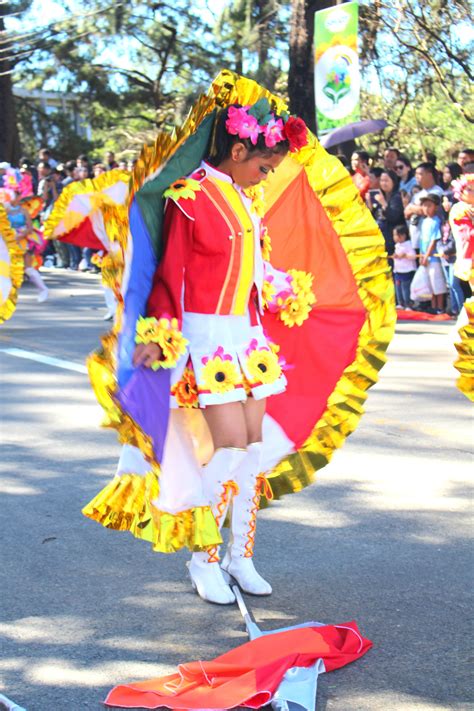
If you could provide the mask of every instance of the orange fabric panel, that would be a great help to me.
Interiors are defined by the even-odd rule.
[[[361,635],[354,621],[339,625],[327,625],[319,627],[277,631],[250,641],[210,661],[197,661],[179,665],[177,673],[158,678],[115,687],[104,701],[106,705],[130,708],[158,708],[164,706],[171,709],[229,709],[243,705],[253,708],[259,708],[269,702],[277,689],[286,671],[293,666],[308,667],[321,657],[328,672],[339,668],[360,658],[372,647],[372,642]]]
[[[295,268],[311,272],[314,276],[314,290],[317,300],[315,309],[337,308],[355,310],[364,308],[357,291],[357,286],[345,253],[338,236],[318,198],[308,183],[305,171],[301,170],[268,211],[265,218],[271,239],[272,249],[270,260],[273,266],[284,270]]]

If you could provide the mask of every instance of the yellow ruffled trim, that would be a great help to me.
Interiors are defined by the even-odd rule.
[[[300,490],[314,481],[316,471],[327,464],[333,453],[355,429],[361,417],[368,390],[378,380],[378,372],[386,362],[385,352],[393,336],[396,320],[393,282],[387,262],[383,237],[348,174],[338,159],[326,153],[314,136],[308,131],[308,145],[290,156],[304,167],[310,184],[318,196],[340,240],[357,283],[358,292],[367,311],[366,320],[360,332],[356,358],[345,370],[329,400],[325,411],[301,449],[281,462],[271,473],[267,474],[275,497]],[[232,103],[252,104],[265,95],[273,103],[278,114],[287,109],[286,103],[255,83],[225,69],[214,80],[207,95],[199,98],[181,127],[175,128],[171,134],[160,133],[153,145],[144,147],[133,171],[129,199],[158,168],[168,160],[196,129],[203,119],[217,107],[224,107]],[[115,352],[117,340],[117,327],[102,342],[103,348],[89,359],[90,378],[98,398],[106,410],[105,425],[117,428],[121,442],[138,442],[145,437],[136,424],[124,415],[115,398]],[[150,455],[155,471],[160,470]]]
[[[18,296],[18,291],[23,281],[24,275],[24,261],[23,250],[17,242],[15,237],[15,233],[9,221],[7,213],[3,205],[0,204],[0,237],[6,244],[10,259],[9,270],[8,276],[10,277],[12,285],[9,293],[6,299],[0,306],[0,324],[10,319],[15,310]]]
[[[128,218],[128,207],[114,202],[103,191],[119,182],[130,183],[130,176],[128,172],[116,169],[104,173],[93,179],[87,179],[83,181],[75,181],[66,186],[56,201],[53,210],[44,225],[44,235],[48,240],[67,234],[55,235],[54,231],[61,221],[66,218],[72,199],[77,195],[90,194],[92,199],[91,210],[100,209],[102,215],[107,236],[111,244],[111,250],[102,258],[101,273],[103,284],[113,290],[118,304],[113,328],[109,335],[119,333],[121,329],[123,302],[121,291],[124,263],[123,255],[127,247],[129,223]],[[75,224],[75,229],[90,215],[83,215],[82,220]]]
[[[119,182],[129,183],[130,179],[130,173],[118,169],[114,169],[101,174],[95,178],[72,182],[65,187],[54,204],[54,208],[43,226],[43,234],[46,239],[54,239],[67,233],[65,232],[60,235],[54,235],[53,233],[56,228],[65,217],[68,211],[69,205],[73,197],[77,195],[88,194],[96,194],[101,207],[111,202],[106,194],[98,195],[104,190]],[[76,227],[89,216],[84,214],[82,221],[78,222],[75,226]],[[109,207],[114,207],[113,202]],[[95,208],[99,207],[96,203]]]
[[[359,295],[367,311],[366,319],[359,336],[356,358],[345,370],[328,400],[327,408],[302,447],[280,463],[271,473],[267,474],[276,500],[285,494],[298,491],[315,481],[316,472],[329,462],[335,449],[341,447],[346,439],[356,428],[363,413],[367,392],[378,380],[378,372],[387,361],[386,350],[394,334],[396,319],[393,281],[387,260],[384,239],[348,173],[337,158],[327,153],[312,133],[308,132],[308,145],[291,156],[304,167],[310,185],[314,190],[340,239],[356,282]]]
[[[214,545],[219,545],[222,541],[215,519],[209,506],[197,507],[173,515],[159,510],[150,503],[158,496],[159,489],[157,475],[151,471],[144,476],[133,474],[125,474],[116,477],[81,511],[84,515],[98,522],[107,528],[120,531],[128,531],[137,538],[151,542],[154,552],[171,553],[186,547],[193,551],[202,550]]]
[[[463,327],[458,331],[462,341],[454,344],[460,357],[455,361],[454,366],[461,374],[457,381],[457,387],[468,399],[474,402],[474,297],[465,302],[464,307],[468,316],[468,324]]]

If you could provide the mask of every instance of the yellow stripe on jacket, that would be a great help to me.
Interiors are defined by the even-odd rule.
[[[246,208],[240,196],[233,186],[229,183],[212,177],[212,180],[217,186],[224,196],[229,205],[238,218],[243,228],[243,238],[241,244],[240,267],[238,285],[233,297],[231,313],[235,315],[242,315],[246,314],[251,289],[253,285],[254,269],[254,226]]]

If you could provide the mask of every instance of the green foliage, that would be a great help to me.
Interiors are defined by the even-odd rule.
[[[82,116],[86,116],[93,133],[91,142],[76,137],[69,119],[59,113],[43,115],[39,107],[18,99],[16,103],[23,151],[32,152],[39,140],[46,142],[64,159],[81,151],[102,153],[104,149],[114,150],[120,157],[134,157],[145,140],[181,121],[197,96],[223,66],[234,69],[264,84],[269,89],[286,97],[289,73],[298,79],[290,88],[306,98],[305,89],[313,84],[311,61],[300,61],[303,48],[310,59],[313,11],[331,3],[312,0],[221,0],[220,4],[197,0],[126,0],[117,4],[111,0],[92,0],[72,3],[64,1],[67,17],[47,25],[7,24],[6,46],[15,83],[25,88],[77,94]],[[463,0],[400,0],[396,4],[383,0],[361,0],[361,56],[366,87],[362,97],[362,117],[386,117],[391,126],[382,134],[365,137],[363,144],[376,150],[387,142],[399,143],[410,155],[418,155],[423,147],[445,156],[451,148],[469,140],[468,128],[474,112],[469,82],[472,75],[469,46],[464,31],[470,18],[468,4]],[[0,20],[15,12],[27,16],[33,0],[12,0],[0,8]],[[299,57],[298,73],[288,62],[291,29],[296,22],[299,40],[307,38],[290,57]],[[219,6],[214,18],[206,8]]]
[[[397,102],[386,102],[378,95],[364,94],[362,100],[363,113],[362,118],[385,117],[389,125],[382,133],[364,136],[357,142],[375,158],[383,154],[383,149],[388,145],[395,145],[413,161],[421,160],[423,152],[427,150],[435,153],[440,164],[450,162],[461,147],[472,144],[472,130],[469,123],[461,116],[457,108],[446,100],[444,93],[438,88],[429,95],[419,94],[416,100],[410,103],[399,117],[402,98]]]

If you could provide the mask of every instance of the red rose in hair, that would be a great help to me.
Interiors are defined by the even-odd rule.
[[[304,146],[308,143],[306,123],[300,118],[290,116],[284,127],[284,132],[286,137],[289,142],[289,148],[290,152],[295,152]]]

